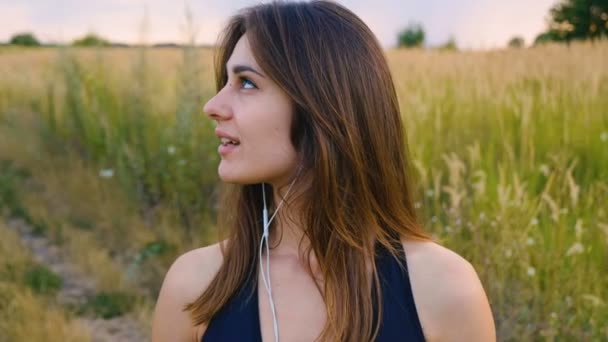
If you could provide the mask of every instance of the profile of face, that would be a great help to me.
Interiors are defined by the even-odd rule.
[[[293,102],[284,91],[263,72],[256,62],[245,33],[239,40],[226,64],[228,80],[222,89],[206,103],[203,110],[213,120],[217,122],[215,134],[219,137],[227,137],[238,144],[221,142],[218,151],[222,157],[217,171],[221,180],[228,183],[243,184],[269,183],[275,186],[284,186],[295,171],[297,163],[297,153],[290,140],[290,131],[294,108]]]

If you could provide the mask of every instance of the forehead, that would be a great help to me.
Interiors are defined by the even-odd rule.
[[[238,41],[231,55],[226,64],[229,69],[233,65],[239,64],[240,65],[248,65],[254,67],[259,67],[252,52],[250,46],[249,41],[245,33]]]

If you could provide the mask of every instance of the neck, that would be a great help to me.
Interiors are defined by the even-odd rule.
[[[272,249],[272,254],[299,257],[302,251],[306,250],[310,244],[308,237],[304,234],[305,226],[302,215],[306,196],[302,195],[311,185],[310,173],[302,173],[298,170],[288,178],[284,178],[270,183],[273,190],[272,194],[274,206],[274,211],[268,213],[269,217],[275,216],[272,222],[269,240],[269,245]]]
[[[288,195],[289,183],[286,186],[280,187],[273,186],[274,191],[273,196],[275,209],[279,208],[272,222],[269,239],[270,252],[271,258],[287,259],[296,260],[303,265],[309,264],[313,276],[321,270],[314,252],[309,255],[302,254],[309,249],[311,241],[305,233],[305,224],[303,218],[303,203],[300,191],[306,187],[296,187],[295,183]],[[370,234],[369,243],[373,250],[374,242],[374,237]],[[275,212],[268,212],[269,218],[273,216]],[[371,266],[368,261],[367,269],[371,272]],[[287,200],[278,208],[283,198]],[[296,182],[301,182],[307,184],[302,180],[296,180]]]
[[[275,207],[278,211],[272,222],[272,228],[270,234],[270,244],[274,254],[283,255],[299,255],[301,251],[305,249],[309,246],[310,242],[304,233],[304,226],[302,216],[302,203],[298,203],[293,200],[297,195],[294,186],[286,197],[288,186],[277,189],[275,188],[273,196]],[[274,215],[274,211],[268,215],[270,216]],[[284,197],[286,199],[281,206]]]

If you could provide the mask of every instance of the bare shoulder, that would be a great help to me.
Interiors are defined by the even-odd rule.
[[[495,327],[490,306],[485,292],[477,273],[471,263],[453,251],[434,242],[428,241],[414,241],[402,239],[409,271],[409,277],[416,307],[427,341],[496,341],[496,335]]]
[[[156,304],[152,328],[152,342],[177,341],[196,341],[199,334],[199,328],[193,326],[188,313],[183,311],[184,306],[193,301],[206,289],[217,273],[223,262],[223,255],[219,243],[189,251],[177,257],[166,273]]]

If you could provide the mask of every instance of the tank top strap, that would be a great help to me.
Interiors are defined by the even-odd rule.
[[[425,341],[423,332],[416,309],[407,266],[405,251],[400,240],[396,239],[393,244],[398,253],[397,258],[392,255],[388,249],[378,242],[376,244],[376,265],[381,286],[382,306],[382,314],[380,327],[378,336],[376,340],[378,342],[402,340],[413,341]],[[373,282],[372,293],[372,300],[374,307],[374,313],[373,322],[375,327],[378,321],[376,310],[378,303],[375,288],[375,282]]]

